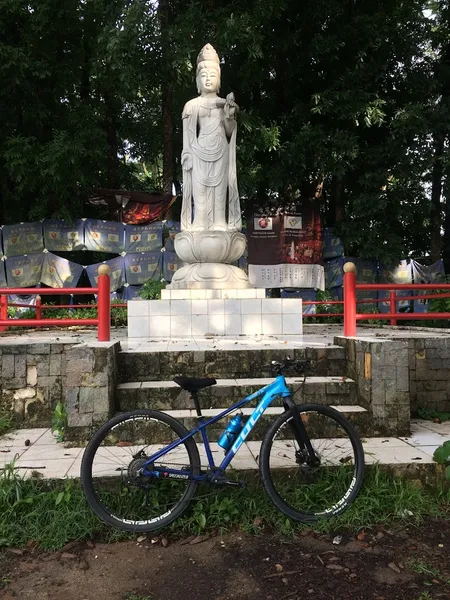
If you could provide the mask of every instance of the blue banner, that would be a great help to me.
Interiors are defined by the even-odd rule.
[[[128,254],[124,256],[126,282],[131,285],[139,285],[144,283],[149,280],[158,281],[161,279],[162,271],[162,253],[160,252],[151,252],[136,254]]]
[[[329,259],[343,256],[344,252],[343,245],[341,239],[334,234],[334,230],[331,228],[324,228],[323,251],[323,259]]]
[[[445,282],[445,273],[443,260],[438,261],[429,266],[422,265],[414,260],[411,263],[414,283],[424,284],[441,282]],[[428,294],[428,291],[418,291],[413,294],[418,296],[418,300],[414,300],[414,312],[425,313],[423,312],[428,312],[429,303],[429,299],[420,299],[420,295]],[[430,294],[437,293],[437,290],[430,290]]]
[[[163,276],[166,281],[171,282],[174,272],[183,266],[182,261],[178,257],[175,252],[167,251],[163,253]]]
[[[109,266],[110,270],[110,290],[115,291],[120,288],[122,288],[125,283],[124,257],[120,256],[104,262],[105,263],[97,263],[86,267],[86,271],[89,278],[90,283],[92,287],[98,287],[98,269],[101,264],[105,264]]]
[[[130,300],[139,299],[140,298],[138,294],[142,287],[141,285],[136,285],[136,286],[125,284],[124,289],[123,287],[122,295],[123,299],[127,301]]]
[[[30,222],[28,223],[21,223],[14,225],[7,225],[3,226],[3,243],[4,253],[7,257],[20,256],[44,251],[42,222]]]
[[[86,219],[84,223],[84,242],[87,250],[93,251],[114,253],[118,254],[124,251],[124,225],[122,223],[92,219]]]
[[[378,291],[378,300],[385,300],[382,302],[378,302],[378,307],[381,313],[386,313],[390,312],[389,291]],[[410,308],[410,300],[403,300],[399,299],[396,304],[397,312],[409,312]],[[410,290],[396,290],[395,292],[397,299],[405,296],[411,296],[412,294]]]
[[[335,258],[324,263],[325,277],[325,284],[327,289],[328,289],[344,285],[343,284],[343,274],[344,258]]]
[[[380,282],[384,283],[409,284],[412,283],[412,271],[411,264],[408,264],[408,260],[401,260],[399,264],[394,267],[390,268],[380,265]]]
[[[146,225],[125,225],[125,252],[130,253],[138,253],[145,252],[160,251],[162,247],[163,231],[163,225],[161,221]]]
[[[53,288],[72,288],[76,287],[83,271],[83,266],[48,252],[44,254],[44,258],[41,277],[41,283]]]
[[[75,220],[71,223],[61,219],[59,220],[44,220],[43,225],[44,238],[45,248],[50,251],[59,251],[63,252],[67,251],[80,250],[84,249],[84,222],[80,219]]]
[[[8,287],[36,287],[40,282],[44,257],[44,253],[42,251],[41,253],[15,257],[10,257],[5,260],[6,275]]]
[[[173,252],[175,251],[174,244],[174,240],[177,233],[180,232],[181,228],[180,222],[171,220],[168,220],[164,225],[164,248],[168,251]]]

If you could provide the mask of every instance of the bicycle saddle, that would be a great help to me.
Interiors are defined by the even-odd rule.
[[[185,377],[179,376],[181,377],[176,377],[172,380],[183,389],[189,392],[195,392],[199,390],[216,384],[217,383],[216,379],[212,378],[195,378]]]

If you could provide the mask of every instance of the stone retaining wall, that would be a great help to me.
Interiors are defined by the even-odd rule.
[[[54,409],[59,400],[66,404],[69,430],[91,427],[105,421],[114,411],[114,394],[116,382],[116,356],[119,344],[115,342],[108,343],[66,344],[56,342],[52,343],[18,344],[14,345],[4,344],[0,349],[0,409],[13,413],[17,423],[26,427],[43,427],[50,426]]]

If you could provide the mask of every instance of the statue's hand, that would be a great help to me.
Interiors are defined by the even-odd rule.
[[[233,93],[229,93],[226,98],[226,102],[224,108],[225,117],[228,119],[234,119],[237,112],[238,112],[239,108],[235,101]]]
[[[190,152],[184,151],[183,150],[181,160],[182,166],[184,170],[192,170],[193,166],[193,162],[192,155]]]

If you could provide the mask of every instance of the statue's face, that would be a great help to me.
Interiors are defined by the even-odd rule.
[[[202,68],[198,74],[197,78],[197,82],[199,89],[199,93],[206,92],[217,92],[219,88],[220,84],[220,78],[217,69],[213,68]]]

